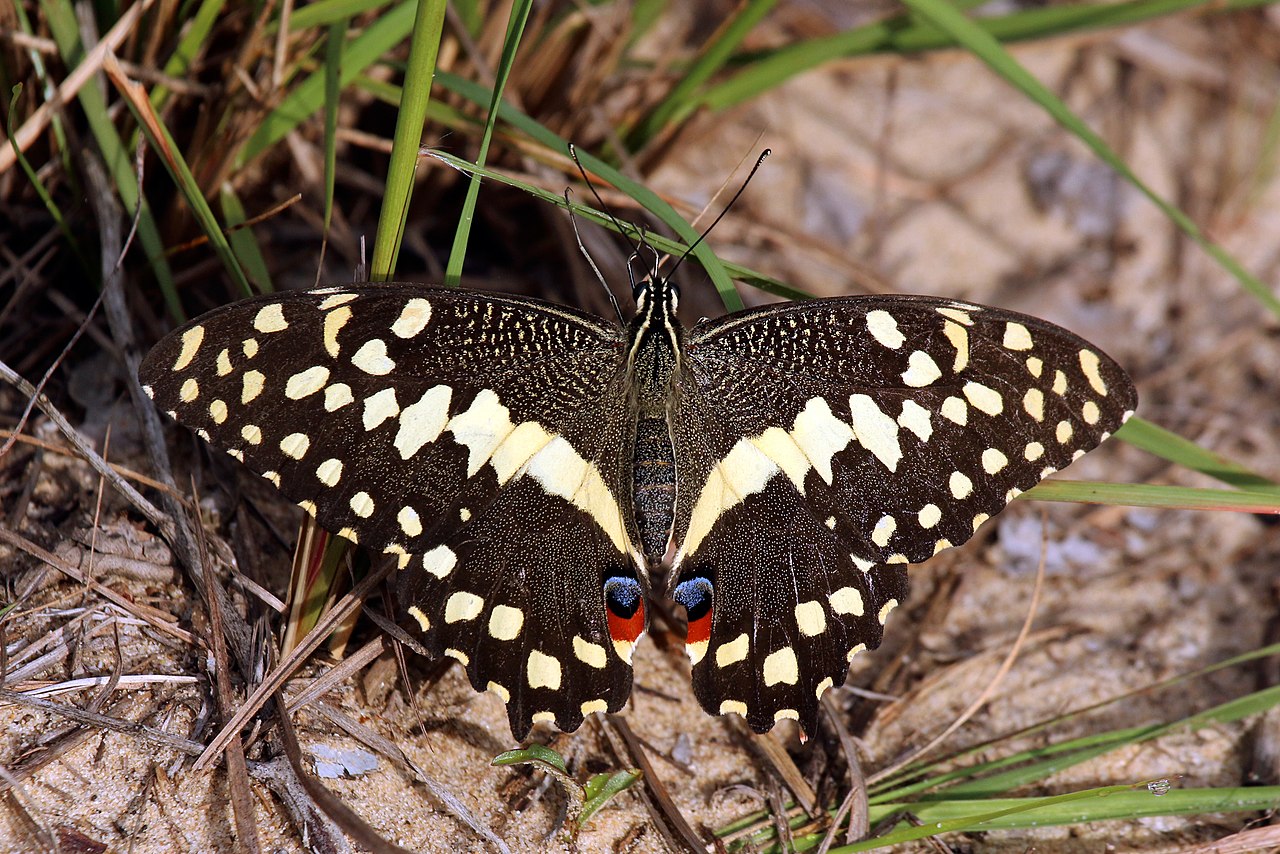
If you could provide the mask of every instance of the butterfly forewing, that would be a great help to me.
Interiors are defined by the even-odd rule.
[[[401,602],[430,650],[459,658],[477,690],[491,690],[506,700],[513,731],[521,738],[535,720],[552,720],[565,729],[575,729],[586,712],[620,708],[630,689],[629,647],[613,643],[602,592],[605,578],[635,577],[626,484],[631,440],[622,330],[590,316],[531,300],[410,285],[386,285],[326,289],[250,300],[212,312],[171,334],[147,356],[139,376],[158,406],[271,481],[330,530],[398,560]]]
[[[673,424],[677,471],[674,595],[691,610],[689,647],[698,697],[710,712],[738,711],[760,732],[781,718],[796,718],[811,732],[820,694],[841,683],[853,652],[878,645],[885,615],[906,593],[905,565],[966,541],[982,523],[1019,494],[1105,439],[1131,414],[1137,399],[1130,380],[1113,361],[1079,337],[1044,321],[1010,312],[928,297],[854,297],[769,307],[702,324],[688,338]]]

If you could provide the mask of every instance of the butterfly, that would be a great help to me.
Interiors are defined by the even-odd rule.
[[[571,732],[590,714],[620,711],[631,692],[633,651],[647,626],[646,601],[661,594],[686,609],[694,692],[708,714],[738,713],[759,733],[788,718],[812,734],[823,693],[843,684],[854,655],[879,645],[887,615],[907,594],[907,567],[963,542],[1013,498],[1099,444],[1133,414],[1137,392],[1122,369],[1095,346],[1047,321],[1001,309],[928,296],[854,296],[766,306],[684,327],[677,318],[678,288],[654,276],[633,286],[635,313],[625,324],[531,298],[410,284],[342,285],[254,298],[214,310],[161,339],[142,364],[139,379],[158,407],[265,478],[327,529],[395,561],[400,616],[431,654],[459,660],[473,686],[502,698],[516,739],[543,720]]]

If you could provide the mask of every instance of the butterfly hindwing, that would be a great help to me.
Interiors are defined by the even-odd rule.
[[[398,561],[401,603],[429,649],[464,660],[473,685],[506,698],[513,731],[522,738],[536,716],[573,729],[586,711],[620,708],[629,691],[631,675],[627,643],[613,644],[604,588],[610,579],[639,589],[626,502],[630,446],[623,330],[587,315],[532,300],[411,285],[332,287],[248,300],[210,313],[171,334],[147,355],[139,376],[158,406],[268,479],[327,528]]]
[[[677,549],[671,585],[676,599],[690,609],[690,650],[698,695],[708,712],[739,711],[760,732],[782,717],[798,717],[805,731],[812,731],[820,691],[842,683],[852,651],[878,646],[884,615],[906,593],[905,566],[967,540],[982,523],[1020,493],[1107,438],[1129,415],[1137,401],[1131,382],[1113,361],[1077,336],[1044,321],[1011,312],[928,297],[852,297],[768,307],[701,324],[688,335],[673,434],[679,478],[673,539]]]

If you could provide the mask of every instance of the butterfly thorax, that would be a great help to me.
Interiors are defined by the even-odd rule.
[[[627,368],[636,402],[637,418],[633,459],[632,496],[639,539],[650,568],[655,568],[663,561],[672,529],[676,488],[676,475],[670,427],[670,406],[673,382],[679,362],[684,331],[675,315],[678,291],[668,280],[655,277],[653,281],[641,283],[635,290],[637,312],[629,326],[630,353]]]

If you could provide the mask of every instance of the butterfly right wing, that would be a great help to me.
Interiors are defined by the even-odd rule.
[[[421,630],[426,648],[462,661],[474,688],[493,691],[506,702],[513,732],[519,739],[540,719],[573,731],[589,712],[620,709],[630,692],[630,650],[644,627],[642,566],[620,503],[629,492],[627,389],[622,370],[625,342],[622,330],[588,315],[533,300],[413,285],[352,286],[256,298],[216,310],[174,332],[152,349],[140,369],[140,380],[162,409],[272,482],[332,532],[398,559],[397,587],[408,622]]]

